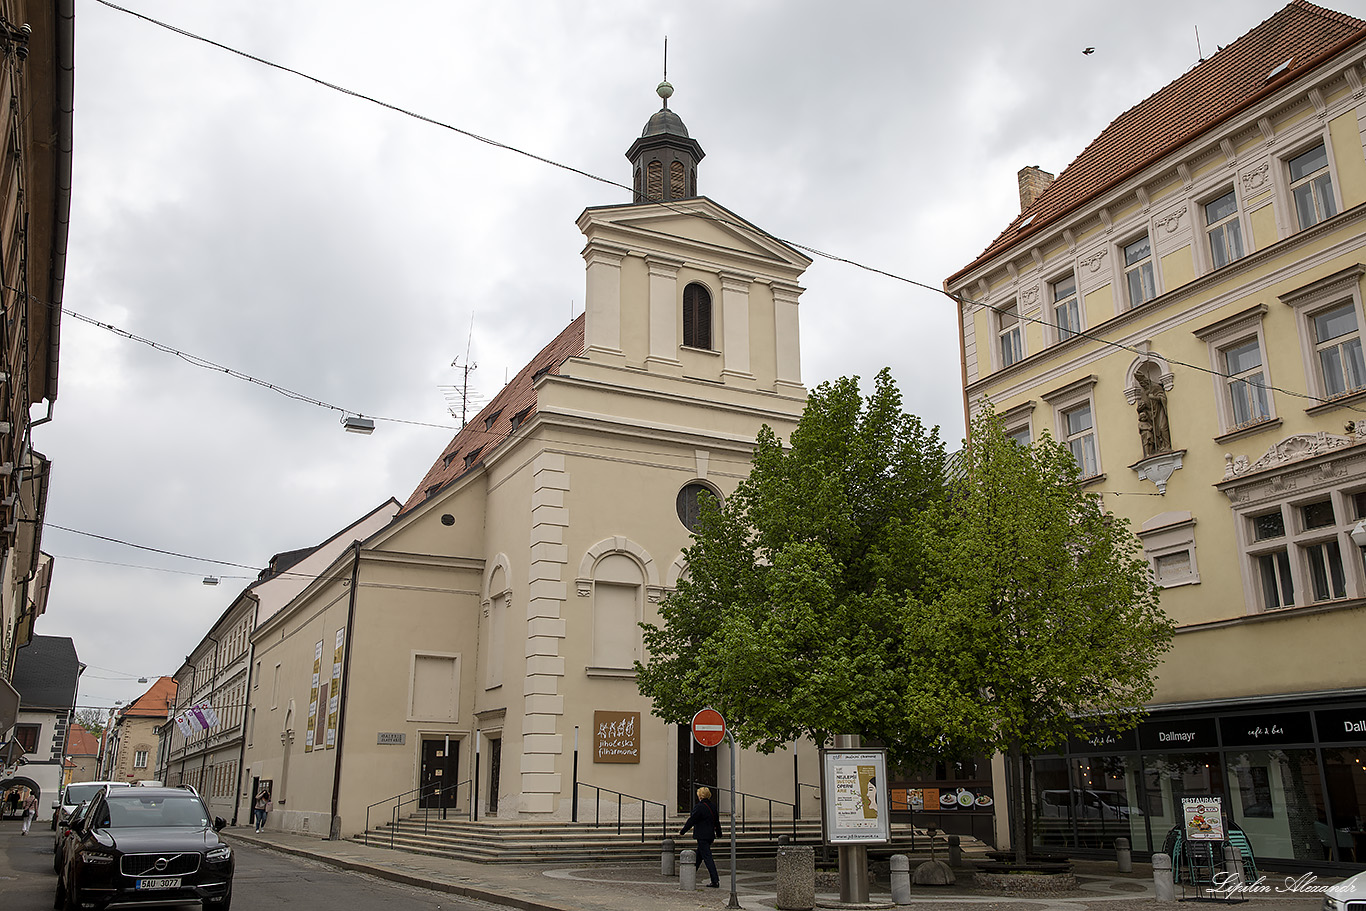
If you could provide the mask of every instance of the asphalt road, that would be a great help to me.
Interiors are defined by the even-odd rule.
[[[397,907],[434,911],[491,911],[499,906],[471,901],[340,870],[315,862],[241,844],[234,847],[236,854],[233,911],[263,911],[292,906],[309,909],[342,908],[352,911]],[[0,821],[0,907],[7,911],[46,911],[54,906],[55,877],[52,871],[52,831],[45,825],[35,824],[29,836],[21,837],[18,822]]]

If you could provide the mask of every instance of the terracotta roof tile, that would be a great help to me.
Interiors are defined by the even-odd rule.
[[[150,686],[147,691],[119,712],[120,717],[154,717],[163,719],[168,717],[168,708],[174,706],[177,690],[177,683],[174,678],[162,676]]]
[[[434,494],[462,475],[476,467],[512,434],[514,418],[520,424],[532,415],[536,408],[535,381],[547,373],[556,374],[566,359],[583,354],[585,316],[581,314],[522,368],[516,376],[472,419],[455,436],[399,511],[398,515],[403,515],[428,498],[430,491]]]
[[[1229,45],[1114,120],[978,258],[948,279],[949,284],[1003,251],[1053,223],[1117,185],[1135,173],[1337,53],[1366,38],[1366,22],[1301,0],[1296,0]],[[1291,65],[1272,80],[1267,77],[1287,60]]]

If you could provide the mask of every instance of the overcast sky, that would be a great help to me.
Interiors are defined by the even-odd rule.
[[[699,191],[779,237],[936,286],[974,258],[1018,211],[1015,171],[1027,164],[1058,172],[1114,117],[1196,64],[1198,35],[1207,57],[1285,4],[1263,0],[1153,0],[1141,6],[1087,2],[932,3],[782,0],[403,2],[380,4],[336,0],[184,3],[126,0],[136,11],[301,72],[622,184],[631,179],[624,153],[655,109],[665,34],[674,108],[704,149]],[[472,392],[485,401],[583,307],[584,277],[576,218],[585,207],[630,201],[628,192],[404,116],[164,29],[91,0],[77,0],[75,169],[66,308],[355,412],[453,426],[441,388],[460,382],[451,360],[473,361]],[[274,553],[317,544],[391,496],[405,500],[454,431],[383,422],[371,437],[343,433],[338,414],[190,364],[65,316],[55,421],[34,431],[35,447],[53,460],[48,522],[162,549],[260,567]],[[135,677],[171,674],[254,573],[152,554],[49,528],[42,542],[57,564],[41,635],[72,635],[87,669],[79,703],[103,707],[143,692]],[[801,307],[804,383],[891,368],[909,407],[956,444],[963,426],[955,310],[944,296],[819,258],[806,275]],[[1361,0],[1334,7],[1366,17]]]

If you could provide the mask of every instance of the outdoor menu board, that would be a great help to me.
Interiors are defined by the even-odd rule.
[[[965,812],[991,812],[995,802],[988,787],[977,786],[972,788],[965,787],[949,788],[892,788],[890,794],[890,808],[894,811],[909,811],[914,813],[954,811]]]
[[[1225,837],[1220,797],[1200,797],[1196,798],[1182,798],[1182,807],[1185,838],[1192,841],[1223,841]]]
[[[881,844],[890,841],[890,819],[887,788],[879,786],[887,781],[885,750],[855,749],[823,750],[821,754],[822,815],[825,844]]]

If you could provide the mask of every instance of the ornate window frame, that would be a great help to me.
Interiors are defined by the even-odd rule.
[[[1091,431],[1096,458],[1096,471],[1090,475],[1083,475],[1082,482],[1087,483],[1103,480],[1105,475],[1098,416],[1094,392],[1099,377],[1092,374],[1040,396],[1054,411],[1054,437],[1065,445],[1070,444],[1065,414],[1084,404],[1089,405],[1092,423]]]
[[[1279,296],[1279,300],[1295,311],[1307,387],[1319,401],[1306,408],[1306,414],[1314,414],[1333,409],[1342,403],[1366,399],[1366,387],[1329,399],[1317,356],[1313,324],[1313,318],[1324,311],[1351,301],[1357,320],[1357,332],[1366,341],[1366,315],[1361,292],[1361,280],[1366,274],[1366,264],[1358,263],[1302,287]]]
[[[1366,575],[1359,549],[1350,539],[1350,531],[1362,517],[1357,515],[1354,494],[1366,492],[1366,422],[1350,435],[1334,435],[1323,431],[1289,436],[1274,444],[1257,460],[1226,453],[1224,479],[1215,486],[1228,497],[1234,516],[1235,537],[1248,615],[1266,612],[1257,557],[1280,550],[1282,541],[1287,551],[1294,591],[1294,603],[1275,610],[1333,607],[1366,598]],[[1345,574],[1345,599],[1313,600],[1306,548],[1336,540]],[[1256,540],[1252,520],[1256,517],[1280,511],[1286,532],[1272,542]],[[1306,529],[1300,508],[1326,499],[1333,503],[1334,524]]]
[[[1136,533],[1143,546],[1145,556],[1149,562],[1156,584],[1163,588],[1168,588],[1201,583],[1196,555],[1195,532],[1196,521],[1189,511],[1172,511],[1155,516],[1144,522]],[[1166,573],[1164,579],[1163,558],[1187,554],[1187,568],[1185,572]]]
[[[1214,441],[1221,444],[1249,434],[1279,426],[1282,422],[1277,412],[1264,329],[1264,319],[1268,309],[1266,304],[1260,303],[1192,331],[1195,336],[1206,343],[1212,371],[1211,381],[1213,385],[1219,422],[1219,432]],[[1268,416],[1261,420],[1239,426],[1234,415],[1229,381],[1226,377],[1225,351],[1254,339],[1258,342],[1262,362],[1263,382],[1266,392]]]
[[[648,552],[637,543],[623,536],[615,536],[600,541],[588,549],[581,560],[576,585],[577,595],[582,598],[593,598],[599,564],[609,556],[620,555],[629,558],[640,571],[641,581],[636,601],[637,623],[644,620],[650,604],[658,604],[663,592],[655,562]],[[584,667],[587,676],[635,678],[634,668],[603,665],[597,655],[593,653],[591,665]],[[594,604],[590,604],[589,625],[591,650],[592,646],[594,625],[597,621]],[[637,626],[637,654],[644,658],[643,640]]]

